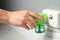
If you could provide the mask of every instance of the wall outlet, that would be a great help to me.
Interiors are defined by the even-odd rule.
[[[49,9],[44,9],[42,12],[47,14],[48,15],[48,19],[49,25],[57,28],[60,28],[60,11]]]

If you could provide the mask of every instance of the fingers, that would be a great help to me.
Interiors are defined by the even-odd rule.
[[[32,16],[36,18],[38,18],[44,22],[44,18],[38,14],[34,12],[30,11],[29,13],[31,17]]]
[[[21,25],[22,27],[28,30],[29,30],[34,28],[34,25],[31,21],[27,20],[26,19],[26,23]]]
[[[30,20],[33,24],[35,27],[37,24],[34,18],[30,16],[28,16],[28,20]]]
[[[31,21],[27,20],[26,22],[26,26],[27,26],[31,29],[35,28],[34,27],[34,25]]]
[[[30,30],[30,28],[25,24],[23,24],[22,27],[28,30]]]
[[[21,26],[26,29],[29,30],[34,28],[36,24],[33,18],[32,17],[29,17],[29,20],[27,17],[20,26]],[[32,18],[33,20],[30,19]],[[32,21],[33,21],[33,22],[32,23]],[[34,23],[35,23],[35,24],[34,25]]]

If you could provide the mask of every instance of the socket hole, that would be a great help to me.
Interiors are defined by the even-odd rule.
[[[49,19],[53,19],[53,16],[51,15],[50,14]]]

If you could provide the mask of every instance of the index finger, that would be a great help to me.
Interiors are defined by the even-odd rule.
[[[45,21],[44,18],[37,13],[30,11],[29,10],[29,15],[35,17],[35,18],[39,18],[40,20],[44,22]]]

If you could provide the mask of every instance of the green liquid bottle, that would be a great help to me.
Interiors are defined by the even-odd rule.
[[[45,20],[45,22],[44,22],[37,18],[35,19],[37,23],[37,26],[35,28],[35,32],[37,33],[41,33],[45,32],[45,26],[44,26],[47,22],[48,24],[48,18],[47,14],[43,13],[39,13],[39,15],[43,17]]]

